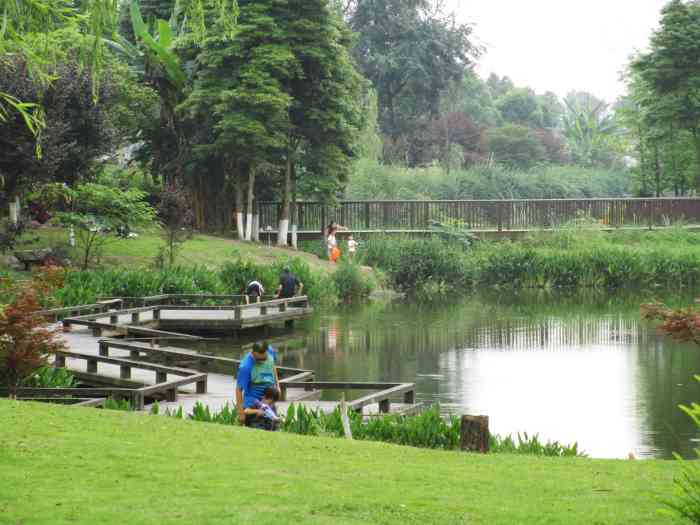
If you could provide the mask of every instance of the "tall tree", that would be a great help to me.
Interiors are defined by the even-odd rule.
[[[359,40],[355,53],[363,74],[372,81],[378,93],[381,131],[395,140],[407,131],[418,116],[426,114],[436,116],[439,110],[440,94],[452,80],[460,79],[478,52],[470,37],[472,30],[471,26],[455,24],[454,18],[435,11],[431,2],[427,0],[359,0],[350,18],[351,27],[359,34]]]
[[[700,191],[700,71],[697,66],[700,61],[700,4],[695,1],[685,2],[681,0],[672,0],[663,8],[660,26],[651,38],[649,53],[641,55],[632,65],[632,69],[637,72],[655,95],[672,103],[675,115],[675,123],[678,129],[686,130],[692,135],[695,145],[697,161],[697,170],[695,182],[696,191]]]
[[[570,92],[564,100],[566,109],[563,118],[563,133],[567,140],[575,162],[585,166],[608,165],[612,163],[616,154],[615,150],[618,127],[607,103],[586,92]]]

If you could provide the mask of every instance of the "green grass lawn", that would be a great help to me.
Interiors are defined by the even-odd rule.
[[[633,524],[674,523],[658,513],[660,498],[672,492],[672,479],[679,466],[673,462],[544,458],[507,455],[478,455],[424,450],[374,443],[273,433],[137,414],[2,400],[0,410],[0,523],[5,524],[234,524],[499,524]]]
[[[314,255],[302,251],[268,245],[263,243],[240,242],[228,238],[209,235],[197,234],[183,244],[175,262],[185,265],[196,265],[219,266],[237,254],[260,264],[270,263],[279,258],[301,257],[314,268],[332,271],[337,266]],[[137,238],[123,239],[109,236],[109,241],[106,245],[102,262],[107,265],[134,265],[147,266],[152,264],[163,242],[157,232],[141,232]],[[30,232],[26,237],[39,238],[29,245],[18,247],[18,249],[40,248],[62,244],[67,245],[67,232],[60,228],[46,227]],[[80,259],[74,256],[76,262]]]

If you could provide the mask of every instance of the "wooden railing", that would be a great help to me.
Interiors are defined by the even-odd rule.
[[[66,368],[66,359],[69,358],[87,361],[87,374],[97,374],[99,362],[100,363],[120,366],[120,379],[131,379],[131,369],[141,369],[155,372],[155,384],[135,389],[129,395],[134,409],[139,410],[143,409],[145,397],[162,393],[168,401],[175,401],[177,397],[177,389],[182,386],[194,383],[198,394],[207,393],[207,374],[194,370],[171,366],[163,365],[123,358],[100,355],[96,355],[62,350],[55,352],[54,367]],[[180,376],[174,380],[168,380],[167,375]]]
[[[307,391],[320,393],[321,390],[371,390],[369,394],[362,396],[347,403],[348,408],[362,413],[364,407],[376,403],[380,413],[389,413],[391,406],[391,398],[401,395],[405,404],[413,406],[415,402],[415,383],[377,383],[355,382],[328,382],[314,381],[294,382],[290,380],[280,385],[283,391],[282,395],[283,399],[287,388],[302,388]]]
[[[100,301],[119,300],[123,302],[124,307],[131,308],[155,305],[201,305],[209,303],[215,303],[225,305],[240,305],[245,304],[245,296],[238,294],[228,294],[224,295],[220,294],[159,294],[159,295],[139,297],[115,297],[107,296],[98,298]],[[272,295],[264,295],[263,300],[272,300],[276,297]]]
[[[237,372],[240,360],[221,356],[207,355],[179,348],[157,346],[146,343],[131,342],[115,339],[100,339],[99,344],[99,355],[106,357],[110,356],[110,349],[129,351],[131,359],[139,359],[144,355],[162,360],[168,365],[183,363],[189,368],[204,372],[220,371],[229,375],[233,375]],[[279,366],[277,369],[281,380],[299,381],[313,378],[313,372],[309,370]]]
[[[596,223],[604,227],[653,227],[681,221],[700,224],[700,199],[694,198],[605,198],[599,199],[472,200],[438,201],[344,201],[334,205],[312,202],[300,202],[294,206],[292,223],[297,225],[299,231],[317,231],[320,237],[322,227],[332,220],[354,231],[400,230],[413,231],[429,230],[439,223],[454,222],[469,230],[506,231],[550,228],[577,221]],[[280,210],[280,203],[262,202],[258,204],[260,231],[276,231]]]
[[[244,304],[233,306],[205,305],[201,306],[167,305],[160,305],[146,306],[121,310],[100,310],[96,313],[80,316],[63,318],[62,323],[64,330],[69,331],[72,325],[81,325],[90,328],[94,336],[99,337],[104,330],[118,331],[128,336],[133,335],[156,338],[188,338],[194,340],[199,340],[203,338],[196,336],[189,336],[181,333],[140,326],[142,313],[151,313],[151,321],[157,322],[161,320],[161,312],[182,310],[194,312],[213,311],[233,311],[234,322],[242,322],[246,311],[257,310],[260,319],[264,322],[288,319],[290,314],[300,312],[304,315],[310,311],[308,296],[296,296],[296,297],[263,301],[259,303]],[[130,316],[131,324],[119,324],[119,316]],[[273,313],[268,312],[269,308],[276,309]],[[173,322],[186,323],[185,319]],[[109,322],[102,322],[101,319],[109,319]],[[209,321],[214,326],[218,321]]]

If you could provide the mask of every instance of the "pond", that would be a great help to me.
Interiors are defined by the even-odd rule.
[[[571,443],[575,442],[592,457],[626,458],[631,451],[637,457],[668,458],[675,451],[692,458],[699,434],[690,419],[676,407],[700,400],[700,384],[692,377],[700,371],[700,347],[690,344],[678,344],[655,332],[654,324],[640,320],[639,305],[657,298],[678,306],[692,303],[695,292],[657,292],[594,292],[488,291],[461,298],[448,298],[441,305],[423,307],[404,301],[344,308],[318,313],[280,340],[277,332],[275,345],[281,348],[282,364],[315,370],[318,380],[391,381],[416,382],[418,401],[441,404],[443,411],[458,414],[489,415],[491,431],[502,435],[523,432],[539,435],[541,439]],[[223,344],[227,354],[239,355],[229,344]]]

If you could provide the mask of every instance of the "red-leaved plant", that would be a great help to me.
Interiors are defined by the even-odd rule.
[[[38,314],[40,308],[35,292],[29,288],[19,291],[10,304],[6,305],[0,317],[0,381],[7,384],[10,399],[16,397],[17,388],[24,378],[28,376],[36,369],[46,364],[48,355],[65,347],[64,343],[57,338],[58,331],[49,327],[43,317]]]
[[[697,308],[691,307],[675,309],[670,308],[660,303],[643,304],[641,307],[643,317],[648,320],[658,320],[663,322],[658,327],[658,331],[672,336],[674,340],[681,342],[687,342],[691,341],[700,345],[700,312]]]

